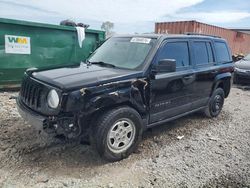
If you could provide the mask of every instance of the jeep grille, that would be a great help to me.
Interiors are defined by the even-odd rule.
[[[30,79],[28,78],[23,80],[22,85],[20,92],[20,97],[21,95],[22,102],[32,109],[37,110],[41,108],[42,100],[41,102],[42,98],[41,99],[42,92],[43,92],[41,87],[33,81]]]

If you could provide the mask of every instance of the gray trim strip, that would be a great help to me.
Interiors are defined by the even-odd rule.
[[[206,106],[200,108],[187,112],[186,112],[182,114],[169,118],[158,122],[152,123],[147,125],[147,128],[150,128],[158,125],[164,123],[174,120],[187,115],[198,111],[202,110],[206,108]]]
[[[179,71],[168,73],[166,73],[156,74],[155,77],[156,80],[160,79],[169,78],[173,78],[175,77],[184,75],[189,74],[193,74],[203,72],[219,69],[224,68],[226,68],[230,66],[233,66],[233,63],[226,63],[228,64],[223,64],[215,65],[207,67],[206,66],[204,67],[197,67],[186,70]]]

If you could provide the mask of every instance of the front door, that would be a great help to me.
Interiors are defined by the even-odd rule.
[[[191,109],[191,103],[194,92],[194,87],[195,75],[193,72],[190,53],[189,52],[190,45],[188,40],[166,40],[163,44],[159,50],[156,58],[154,63],[158,62],[162,59],[176,59],[176,72],[168,73],[156,73],[150,81],[151,94],[150,109],[150,123],[156,122],[183,114]]]

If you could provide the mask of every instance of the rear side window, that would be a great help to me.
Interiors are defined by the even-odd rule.
[[[169,42],[165,44],[165,45],[160,52],[159,56],[159,60],[164,59],[175,59],[176,61],[176,67],[179,68],[183,67],[187,67],[190,65],[189,58],[189,52],[188,43],[186,42]]]
[[[206,64],[210,63],[214,61],[212,50],[211,43],[209,42],[205,42],[206,41],[202,42],[194,42],[194,50],[196,62],[197,65]]]
[[[211,44],[210,42],[206,42],[207,50],[208,52],[209,62],[214,62],[214,60],[215,62],[214,57]]]
[[[217,56],[217,58],[219,63],[228,62],[230,61],[230,56],[228,50],[228,49],[225,43],[221,42],[215,42],[215,48]]]

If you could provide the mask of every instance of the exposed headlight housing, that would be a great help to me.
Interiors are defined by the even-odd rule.
[[[54,108],[54,109],[58,107],[60,99],[59,100],[59,96],[56,90],[54,89],[53,89],[48,93],[47,100],[48,105],[50,108]]]

